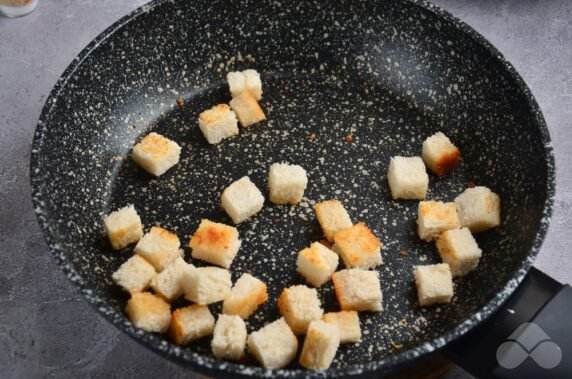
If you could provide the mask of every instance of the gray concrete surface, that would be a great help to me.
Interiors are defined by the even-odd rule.
[[[0,376],[7,378],[62,377],[150,377],[160,375],[168,377],[189,377],[189,372],[147,350],[116,330],[87,305],[68,282],[49,254],[33,214],[29,194],[28,166],[33,132],[46,96],[61,73],[77,53],[98,34],[114,21],[145,2],[141,0],[112,1],[108,0],[40,0],[40,6],[32,15],[19,19],[0,18]],[[557,191],[552,224],[536,266],[563,282],[572,282],[572,266],[569,262],[572,243],[572,128],[569,123],[572,118],[572,65],[572,2],[568,0],[532,1],[434,0],[440,5],[475,28],[503,52],[525,79],[541,106],[551,131],[557,164]],[[453,368],[445,378],[465,378],[470,376],[459,368]]]

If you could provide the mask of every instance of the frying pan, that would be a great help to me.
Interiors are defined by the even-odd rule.
[[[384,263],[378,270],[382,281],[384,312],[360,314],[364,340],[358,345],[342,345],[327,375],[338,376],[387,372],[441,348],[474,329],[500,309],[527,274],[547,230],[554,191],[554,164],[548,131],[536,101],[513,67],[478,32],[426,1],[325,1],[291,2],[155,1],[142,7],[115,23],[88,45],[68,67],[48,97],[35,133],[31,163],[34,207],[52,253],[89,303],[113,324],[144,345],[195,370],[214,375],[276,375],[280,377],[324,375],[303,370],[297,363],[276,372],[265,371],[250,358],[240,363],[222,362],[211,357],[208,337],[179,349],[163,336],[145,332],[133,326],[122,312],[128,297],[111,282],[111,275],[132,253],[132,247],[113,252],[103,235],[102,216],[127,204],[135,204],[146,228],[157,224],[177,233],[185,246],[186,258],[191,258],[186,244],[202,218],[231,223],[220,207],[220,194],[231,182],[247,174],[260,189],[265,189],[269,164],[284,161],[302,165],[308,172],[310,182],[300,206],[266,205],[259,214],[238,226],[243,244],[231,268],[233,281],[246,271],[268,283],[269,299],[247,323],[250,332],[279,317],[275,300],[284,287],[304,282],[295,270],[296,252],[322,237],[311,206],[318,200],[340,198],[354,221],[365,221],[382,241]],[[451,202],[471,182],[492,188],[502,199],[502,227],[475,236],[484,253],[477,270],[455,284],[453,303],[425,308],[415,307],[416,294],[412,278],[413,265],[440,262],[434,245],[420,241],[415,232],[417,201],[391,201],[385,177],[391,155],[419,156],[423,139],[439,130],[447,134],[462,151],[463,161],[453,172],[442,178],[430,174],[428,198]],[[264,94],[261,102],[268,120],[214,146],[207,144],[197,126],[198,113],[216,104],[230,101],[225,73],[253,67],[262,73]],[[178,142],[183,147],[180,163],[158,179],[148,175],[128,157],[133,144],[152,130]],[[326,312],[339,309],[330,283],[318,291]],[[220,313],[220,303],[210,307],[214,314]]]

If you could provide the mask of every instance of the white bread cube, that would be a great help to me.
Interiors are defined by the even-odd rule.
[[[451,271],[449,265],[445,263],[430,265],[422,266],[416,266],[414,270],[415,283],[417,288],[418,298],[420,306],[426,306],[439,303],[449,303],[453,295],[453,284]]]
[[[199,128],[204,136],[210,144],[219,144],[223,139],[240,134],[239,133],[236,115],[227,104],[220,104],[202,112],[199,116]]]
[[[311,321],[321,319],[324,313],[319,299],[317,290],[303,285],[295,285],[284,289],[277,301],[279,312],[284,318],[294,333],[298,335],[305,334]]]
[[[339,260],[338,255],[320,243],[314,241],[311,246],[302,250],[299,254],[297,260],[297,272],[301,274],[311,285],[318,288],[330,280],[338,265]]]
[[[227,79],[232,97],[236,97],[246,91],[248,91],[258,100],[260,100],[262,96],[262,85],[259,73],[255,70],[251,69],[248,69],[241,72],[231,72],[227,73]]]
[[[201,267],[197,268],[189,264],[183,275],[182,283],[183,291],[187,300],[203,305],[217,302],[225,300],[230,294],[232,285],[230,271],[216,267]]]
[[[298,349],[298,340],[284,319],[285,318],[281,318],[266,325],[257,331],[252,333],[248,336],[247,343],[249,352],[255,357],[264,368],[269,369],[277,369],[282,368],[289,364],[295,357]]]
[[[317,219],[321,227],[326,238],[329,242],[333,242],[335,235],[338,231],[352,227],[352,222],[349,215],[340,201],[333,199],[317,203],[314,207]]]
[[[189,245],[192,250],[192,258],[199,259],[229,269],[235,257],[241,245],[239,238],[238,230],[234,227],[218,223],[203,219],[191,239]]]
[[[328,369],[334,358],[340,343],[340,333],[338,327],[327,323],[321,320],[317,320],[310,323],[303,346],[299,362],[305,368],[317,371],[320,371]]]
[[[221,199],[221,204],[226,213],[230,216],[232,220],[235,224],[239,224],[257,213],[262,209],[264,202],[264,197],[260,191],[247,175],[234,182],[224,190]]]
[[[224,300],[223,304],[222,313],[230,315],[236,315],[244,319],[246,319],[252,315],[260,305],[267,301],[268,297],[266,284],[260,280],[245,272],[236,282],[232,288],[230,295]]]
[[[284,163],[275,163],[270,166],[268,178],[269,198],[272,203],[279,204],[289,204],[294,205],[300,202],[308,183],[307,173],[300,165],[292,165]]]
[[[229,103],[232,109],[235,113],[240,123],[243,127],[248,127],[254,124],[262,121],[266,119],[265,115],[257,100],[250,92],[246,91],[235,97]]]
[[[215,357],[219,359],[231,360],[238,361],[243,357],[247,338],[247,331],[245,322],[239,316],[220,314],[214,328],[213,337],[211,344],[211,349]]]
[[[455,202],[461,225],[470,229],[472,233],[476,233],[490,229],[501,225],[500,202],[500,197],[488,188],[483,186],[476,187],[467,189],[460,195],[455,198]]]
[[[421,157],[406,157],[396,156],[391,158],[388,170],[387,177],[393,200],[399,199],[422,200],[426,197],[428,187],[429,179],[425,166]]]
[[[324,314],[322,320],[329,324],[334,325],[338,328],[340,335],[340,344],[351,343],[355,343],[361,341],[361,333],[360,322],[358,314],[356,311],[340,311],[336,312],[331,312]]]
[[[135,162],[149,173],[158,177],[164,173],[179,162],[181,147],[176,143],[154,132],[152,132],[143,138],[139,143],[134,146],[132,154],[132,158]]]
[[[332,277],[337,300],[342,310],[369,311],[373,311],[377,312],[383,310],[382,303],[382,292],[378,272],[365,270],[356,268],[337,271]]]
[[[430,242],[436,240],[442,232],[451,229],[460,228],[460,222],[457,213],[456,206],[454,202],[445,203],[432,200],[430,201],[420,201],[418,208],[417,228],[419,237],[426,242]]]
[[[147,292],[133,292],[129,300],[125,309],[127,315],[134,325],[148,332],[154,332],[163,333],[167,331],[171,318],[170,305],[159,297]]]
[[[165,229],[158,227],[152,227],[150,231],[144,235],[134,248],[134,253],[139,255],[144,258],[155,267],[158,272],[162,271],[180,256],[180,242],[176,234],[172,233]]]
[[[449,264],[451,271],[453,277],[464,276],[476,268],[482,253],[469,229],[465,228],[449,230],[442,233],[436,243],[437,248],[442,259],[445,263]]]
[[[118,270],[113,273],[112,276],[113,281],[124,289],[129,292],[134,291],[142,291],[146,289],[153,278],[156,274],[154,267],[144,259],[137,255],[134,255],[121,265]]]
[[[169,334],[174,343],[178,345],[185,345],[193,341],[212,334],[215,326],[215,319],[209,310],[209,308],[204,305],[194,304],[189,306],[175,310],[172,315],[169,330]]]
[[[150,285],[154,292],[162,297],[169,302],[177,299],[183,294],[182,283],[183,275],[188,265],[180,255],[168,266],[161,272],[153,277]]]
[[[461,156],[459,149],[452,143],[448,137],[441,132],[437,132],[437,133],[429,137],[423,142],[422,151],[422,158],[427,167],[438,176],[442,176],[449,172],[457,166]]]
[[[137,242],[143,235],[143,229],[141,220],[133,205],[129,205],[125,207],[113,212],[104,218],[104,226],[106,234],[108,237],[113,249],[117,250],[125,247],[132,243]]]
[[[366,269],[375,267],[382,264],[381,248],[382,244],[369,228],[362,221],[347,229],[343,229],[335,234],[333,250],[341,256],[345,264],[346,268],[361,268]]]

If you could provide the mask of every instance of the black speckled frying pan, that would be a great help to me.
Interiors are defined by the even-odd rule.
[[[210,353],[210,337],[179,349],[163,336],[143,332],[131,324],[122,312],[128,297],[111,282],[111,275],[132,253],[132,247],[117,252],[112,250],[103,235],[102,216],[127,204],[135,204],[146,228],[158,224],[177,233],[185,246],[185,256],[190,260],[188,241],[202,218],[231,223],[220,207],[220,194],[231,182],[247,174],[265,192],[269,164],[284,161],[301,165],[308,171],[309,185],[298,207],[266,205],[257,216],[238,226],[243,243],[231,269],[234,280],[247,271],[267,282],[270,298],[247,323],[249,332],[277,318],[276,299],[284,287],[304,282],[294,269],[297,251],[322,238],[312,207],[318,200],[334,198],[342,200],[354,221],[365,221],[382,241],[384,265],[379,268],[384,298],[384,312],[359,314],[364,334],[361,344],[341,346],[328,375],[343,375],[385,372],[442,347],[468,332],[499,309],[526,275],[546,233],[554,189],[554,165],[548,130],[535,100],[521,78],[497,50],[467,25],[425,1],[320,1],[299,2],[157,1],[138,9],[114,24],[87,46],[62,75],[47,100],[34,137],[31,173],[35,208],[52,253],[89,302],[113,324],[143,344],[198,371],[213,374],[268,375],[250,358],[239,364],[215,360]],[[417,308],[412,266],[440,262],[434,245],[420,241],[415,232],[417,201],[391,201],[385,176],[391,155],[420,156],[422,140],[439,130],[447,134],[462,151],[463,159],[459,167],[441,179],[431,174],[428,198],[451,201],[471,182],[490,187],[502,197],[502,227],[476,236],[484,254],[477,270],[457,283],[451,305]],[[225,72],[253,68],[262,73],[264,95],[261,103],[269,120],[240,131],[240,135],[214,146],[207,143],[196,125],[199,113],[215,104],[230,101]],[[183,147],[180,163],[158,179],[147,174],[129,158],[132,145],[152,130],[178,142]],[[331,283],[318,290],[326,311],[338,309]],[[281,377],[313,374],[294,364],[274,374]],[[220,312],[220,304],[211,307],[212,312]],[[176,98],[184,99],[185,106],[178,106]]]

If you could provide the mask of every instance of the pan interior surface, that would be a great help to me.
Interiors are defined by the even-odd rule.
[[[163,338],[134,329],[122,314],[127,298],[111,281],[111,274],[132,254],[132,248],[113,252],[103,236],[102,216],[120,207],[134,203],[146,228],[157,224],[177,233],[190,260],[187,243],[202,218],[232,224],[220,207],[220,192],[232,182],[246,175],[265,193],[268,167],[274,162],[298,163],[308,171],[309,184],[302,202],[295,207],[266,204],[259,214],[238,226],[243,244],[231,268],[233,281],[247,271],[268,284],[269,300],[247,321],[249,332],[279,317],[275,301],[284,287],[305,282],[296,272],[296,252],[322,238],[312,207],[319,200],[335,198],[342,200],[354,222],[364,221],[383,242],[383,265],[378,268],[382,284],[384,312],[360,314],[363,336],[361,344],[340,346],[331,373],[349,373],[396,363],[431,350],[462,332],[458,327],[484,308],[490,313],[504,290],[528,268],[546,227],[545,206],[552,190],[545,126],[532,98],[520,80],[481,38],[448,16],[415,2],[304,2],[293,4],[210,1],[154,2],[106,32],[89,46],[70,67],[49,98],[37,131],[32,160],[32,180],[37,213],[51,248],[72,280],[79,284],[89,301],[124,331],[165,354],[203,370],[223,369],[245,374],[265,373],[250,358],[240,364],[220,363],[211,358],[208,337],[179,350]],[[416,234],[417,201],[392,201],[385,177],[390,156],[420,156],[423,139],[441,130],[459,147],[464,157],[459,167],[442,179],[430,174],[428,199],[451,201],[471,182],[489,187],[501,196],[503,227],[476,236],[483,253],[478,269],[457,284],[451,305],[426,308],[414,307],[416,296],[412,275],[413,266],[440,262],[435,246],[419,240]],[[230,101],[225,72],[255,67],[262,75],[264,95],[261,104],[269,120],[240,131],[240,135],[213,146],[206,142],[197,126],[198,114],[214,105]],[[158,179],[148,175],[129,158],[132,145],[152,130],[178,142],[183,148],[180,163]],[[318,291],[326,312],[338,310],[331,282]],[[300,373],[296,362],[284,374]],[[186,100],[183,108],[176,104],[177,97]],[[220,304],[210,307],[215,314],[220,312]]]

